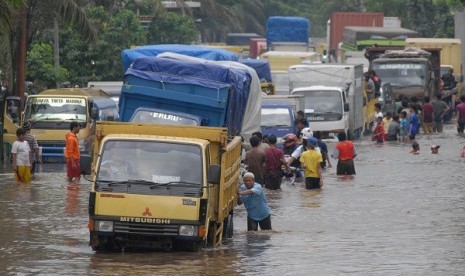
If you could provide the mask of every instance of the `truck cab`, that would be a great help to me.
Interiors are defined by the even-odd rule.
[[[145,124],[136,124],[120,122],[99,122],[96,126],[96,141],[93,162],[88,161],[84,167],[91,175],[92,184],[89,201],[89,222],[90,244],[95,251],[121,250],[128,248],[141,248],[169,250],[173,248],[196,250],[205,246],[217,246],[223,239],[233,237],[233,210],[236,203],[236,190],[239,184],[239,173],[241,146],[241,138],[237,136],[229,140],[226,128],[211,127]]]
[[[263,135],[267,135],[274,134],[278,139],[278,144],[280,144],[282,137],[289,133],[296,133],[295,123],[295,112],[290,104],[270,104],[262,103],[261,110],[261,130]]]
[[[93,138],[93,124],[99,119],[99,115],[114,119],[117,118],[117,106],[111,99],[110,95],[100,90],[95,90],[88,88],[83,89],[69,88],[64,89],[55,89],[47,90],[35,95],[29,95],[26,100],[24,110],[21,109],[21,102],[19,97],[8,97],[6,106],[4,111],[6,115],[5,126],[5,140],[7,153],[9,154],[9,149],[16,138],[16,130],[21,127],[23,122],[28,121],[32,123],[32,128],[31,133],[36,136],[40,149],[40,153],[44,162],[63,162],[64,158],[65,136],[69,131],[70,122],[75,121],[81,124],[81,129],[78,135],[78,139],[81,153],[88,153],[92,150]]]
[[[347,132],[349,129],[349,106],[347,99],[346,91],[340,87],[330,86],[310,86],[308,87],[300,87],[293,90],[291,95],[303,95],[305,100],[305,114],[306,118],[309,122],[312,129],[321,131],[324,139],[336,139],[338,132]]]
[[[400,95],[410,98],[414,96],[422,103],[425,96],[431,96],[438,91],[439,85],[439,54],[432,55],[432,53],[416,48],[409,48],[404,50],[392,50],[388,51],[372,61],[371,67],[381,79],[383,87],[387,82],[392,89],[392,96],[395,101],[400,101]],[[381,91],[380,101],[384,101],[384,93]],[[437,66],[433,65],[434,62]]]

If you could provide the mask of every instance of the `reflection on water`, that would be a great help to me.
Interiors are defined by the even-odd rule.
[[[7,275],[254,275],[339,275],[343,274],[362,275],[460,275],[465,269],[465,187],[463,177],[465,159],[459,156],[465,140],[456,136],[451,125],[444,134],[418,137],[422,152],[418,155],[410,155],[410,144],[387,143],[378,147],[370,140],[357,141],[356,176],[352,179],[342,179],[335,175],[335,166],[325,172],[324,189],[307,191],[302,183],[283,182],[282,191],[266,191],[272,214],[272,231],[246,232],[246,211],[243,206],[236,207],[234,239],[220,248],[191,253],[181,252],[93,253],[88,245],[87,214],[89,183],[84,180],[80,185],[68,184],[65,180],[64,166],[59,164],[41,164],[32,184],[16,184],[7,165],[3,166],[0,176],[0,271]],[[432,143],[441,145],[438,155],[429,154]],[[331,151],[335,144],[328,144]]]

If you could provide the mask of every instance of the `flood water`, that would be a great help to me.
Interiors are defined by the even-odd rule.
[[[324,187],[321,191],[308,191],[300,184],[283,183],[281,191],[266,191],[272,213],[273,231],[252,233],[246,232],[246,213],[243,206],[238,206],[235,211],[233,240],[219,248],[193,252],[94,253],[88,245],[87,218],[87,207],[90,184],[85,180],[76,188],[65,183],[65,166],[54,164],[42,164],[32,184],[15,184],[10,167],[4,165],[0,174],[0,275],[464,275],[465,268],[465,159],[459,156],[460,149],[465,145],[465,139],[458,137],[452,125],[447,125],[445,133],[428,136],[419,135],[420,155],[410,155],[410,144],[387,143],[379,147],[369,140],[356,141],[359,156],[355,160],[357,174],[353,180],[343,180],[335,177],[335,164],[325,172]],[[432,144],[440,145],[439,155],[431,155],[429,149]],[[331,151],[335,144],[328,144]]]

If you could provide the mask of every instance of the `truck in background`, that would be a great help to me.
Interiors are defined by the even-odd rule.
[[[348,64],[355,64],[362,63],[366,69],[368,69],[371,58],[366,55],[366,49],[371,49],[375,44],[378,52],[382,50],[402,49],[405,47],[405,39],[411,37],[417,37],[419,33],[413,30],[397,27],[371,27],[349,26],[344,27],[343,40],[338,47],[341,54],[341,63]],[[368,51],[370,53],[374,53],[369,51]]]
[[[260,81],[261,89],[266,95],[274,95],[275,93],[275,86],[272,80],[271,71],[269,63],[267,60],[259,59],[240,59],[239,62],[248,66],[254,69]]]
[[[304,111],[304,97],[300,95],[271,95],[262,97],[261,116],[261,130],[264,135],[268,135],[273,134],[277,136],[278,140],[278,145],[280,145],[283,137],[287,134],[292,133],[296,133],[295,121],[296,117],[296,112],[300,110]]]
[[[6,144],[6,151],[8,155],[12,144],[16,139],[16,130],[26,121],[31,122],[32,128],[31,133],[36,136],[40,149],[40,153],[44,162],[64,162],[65,134],[69,132],[69,128],[70,122],[75,121],[80,123],[81,129],[78,135],[80,150],[82,154],[90,154],[92,149],[95,121],[102,119],[118,119],[117,107],[109,94],[103,91],[86,88],[67,88],[65,89],[55,89],[47,90],[35,95],[29,95],[26,100],[24,110],[22,113],[20,97],[8,97],[6,106],[4,111],[5,117],[4,140]]]
[[[233,236],[233,213],[236,202],[236,191],[239,185],[239,177],[241,157],[241,138],[237,136],[230,139],[226,128],[195,126],[140,124],[118,122],[99,122],[96,126],[96,140],[92,168],[89,161],[84,167],[86,171],[90,172],[92,185],[89,198],[89,221],[90,245],[94,251],[121,250],[128,248],[141,248],[169,250],[175,248],[194,250],[207,246],[218,246],[224,240]]]
[[[379,12],[333,12],[330,19],[327,23],[327,37],[329,41],[327,43],[329,47],[328,52],[336,51],[340,48],[339,45],[343,40],[344,27],[349,26],[353,26],[376,27],[383,27],[384,21],[384,14]],[[339,60],[339,63],[341,63],[340,56],[341,58],[341,53],[336,53]]]
[[[119,97],[123,83],[123,81],[90,81],[92,82],[88,82],[87,87],[96,90],[101,90],[111,95],[111,98],[118,104]]]
[[[439,91],[440,81],[440,66],[439,53],[440,49],[430,49],[427,51],[417,48],[409,48],[402,50],[389,50],[373,60],[370,66],[380,78],[382,83],[382,87],[386,87],[385,84],[389,85],[389,89],[393,94],[388,96],[382,88],[380,101],[386,102],[386,97],[397,102],[401,100],[400,95],[410,99],[413,95],[422,103],[425,96],[432,96]],[[394,112],[396,110],[385,110]]]
[[[456,89],[446,90],[442,88],[441,94],[443,99],[450,103],[455,103],[461,95],[463,78],[463,73],[461,63],[462,54],[461,51],[461,40],[452,38],[409,38],[405,40],[406,47],[416,47],[428,51],[428,49],[440,49],[440,61],[441,71],[439,76],[441,77],[451,69],[453,70],[453,74],[457,82]]]
[[[310,22],[307,18],[287,16],[273,16],[268,18],[266,25],[266,31],[267,47],[268,51],[309,51],[310,26]]]
[[[363,73],[363,68],[362,64],[356,65],[312,64],[314,65],[297,65],[289,67],[289,82],[292,95],[303,95],[305,99],[305,115],[313,131],[321,131],[324,139],[337,139],[337,134],[341,132],[346,132],[349,139],[353,139],[360,138],[367,123],[364,118],[364,106],[363,83],[362,79]]]
[[[322,58],[320,54],[315,52],[291,51],[269,51],[261,54],[261,59],[265,59],[269,61],[271,71],[272,73],[276,71],[287,71],[291,65],[296,65],[306,63],[321,62]]]

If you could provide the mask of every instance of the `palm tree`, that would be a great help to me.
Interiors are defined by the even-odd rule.
[[[2,39],[3,49],[7,49],[10,54],[2,55],[7,57],[6,63],[13,65],[5,66],[5,68],[12,68],[13,73],[7,72],[14,81],[14,93],[24,98],[25,68],[27,46],[32,42],[34,32],[30,31],[31,27],[31,22],[35,21],[35,16],[41,16],[41,20],[47,22],[46,19],[55,19],[66,24],[72,24],[79,34],[90,41],[95,39],[95,34],[92,27],[83,10],[77,3],[77,1],[69,0],[0,0],[0,7],[9,7],[8,11],[2,8],[0,14],[0,23],[4,23],[0,27],[0,35],[4,38],[9,39]],[[17,24],[14,24],[13,16],[18,16]],[[49,13],[47,18],[42,16]],[[51,30],[51,26],[43,26],[47,27]],[[13,64],[13,60],[17,61]]]
[[[228,32],[251,32],[264,33],[264,27],[266,20],[264,10],[264,4],[259,0],[238,0],[231,4],[231,1],[219,0],[200,0],[201,4],[199,15],[202,19],[203,24],[210,27],[203,30],[202,35],[208,41],[222,41]]]

